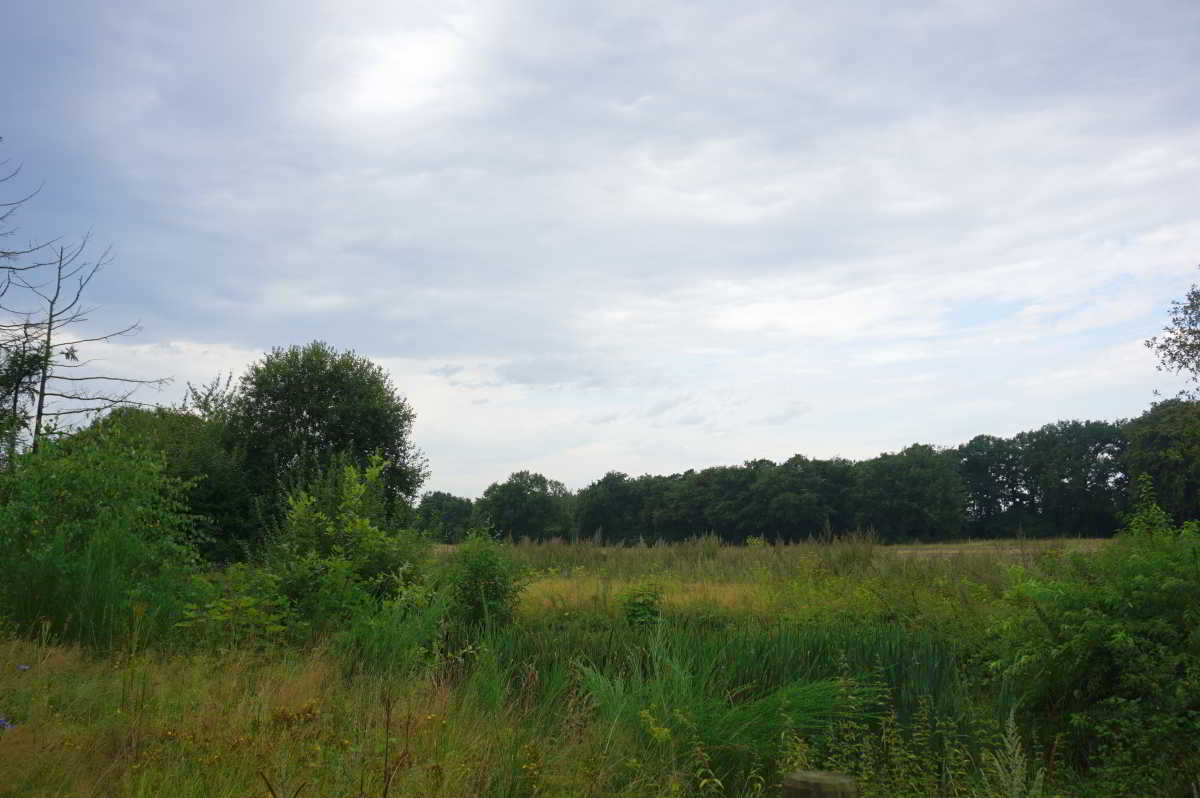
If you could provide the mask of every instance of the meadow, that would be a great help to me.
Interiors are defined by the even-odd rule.
[[[144,605],[133,605],[130,633],[107,652],[54,641],[52,634],[7,634],[0,647],[0,794],[92,796],[777,796],[781,774],[797,769],[824,769],[855,775],[865,796],[1006,796],[1187,795],[1197,779],[1195,748],[1173,752],[1175,772],[1149,771],[1110,743],[1099,717],[1091,729],[1064,721],[1071,708],[1030,690],[1046,663],[1025,671],[1026,646],[1039,642],[1037,612],[1056,612],[1050,603],[1031,613],[1029,585],[1061,585],[1070,573],[1103,574],[1103,560],[1128,564],[1133,547],[1158,560],[1178,554],[1180,536],[882,547],[866,534],[824,542],[731,546],[703,537],[679,544],[618,547],[559,542],[505,544],[482,541],[432,551],[431,572],[456,559],[467,562],[481,595],[510,577],[510,615],[501,601],[483,604],[478,624],[449,624],[445,594],[415,583],[384,609],[296,644],[255,618],[253,602],[154,642],[139,641],[139,619],[150,616]]]

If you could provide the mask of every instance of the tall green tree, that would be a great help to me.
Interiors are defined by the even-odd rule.
[[[638,478],[644,498],[643,509],[643,528],[649,532],[644,537],[665,541],[680,541],[709,532],[702,499],[696,490],[697,472],[689,470],[681,474],[646,476]]]
[[[884,541],[919,540],[925,541],[951,539],[961,534],[966,500],[966,494],[952,454],[929,445],[914,444],[898,453],[885,454],[859,464],[858,510],[860,525],[874,528]]]
[[[967,495],[966,512],[968,527],[972,534],[984,537],[1007,535],[1022,523],[1022,515],[1025,511],[1021,464],[1018,449],[1012,440],[991,435],[977,435],[968,442],[959,446],[956,451],[959,471]]]
[[[416,512],[415,525],[417,529],[429,535],[432,539],[447,543],[456,543],[465,539],[469,533],[473,512],[473,503],[470,499],[454,495],[443,491],[424,492]]]
[[[1018,450],[1022,473],[1023,500],[1032,511],[1035,519],[1027,530],[1040,535],[1110,535],[1117,529],[1126,489],[1126,481],[1122,466],[1125,439],[1118,425],[1100,421],[1061,421],[1016,435],[1012,441]]]
[[[1152,479],[1159,505],[1178,522],[1200,519],[1200,401],[1173,399],[1157,403],[1139,417],[1125,424],[1124,432],[1129,444],[1124,457],[1125,467],[1132,478],[1147,475]]]
[[[118,426],[148,449],[163,457],[165,474],[183,486],[182,495],[196,528],[198,548],[210,561],[226,562],[241,559],[246,553],[242,543],[253,537],[254,510],[253,497],[244,475],[240,448],[229,448],[226,431],[222,419],[181,408],[117,408],[92,426],[103,428]]]
[[[506,481],[490,485],[475,504],[477,520],[496,534],[514,539],[527,538],[541,540],[553,537],[567,537],[572,527],[572,495],[562,483],[540,474],[524,470],[512,474]]]
[[[378,365],[352,351],[339,351],[319,340],[306,345],[277,348],[247,369],[238,384],[229,410],[228,431],[232,441],[244,449],[244,469],[253,490],[278,512],[280,498],[286,489],[305,482],[328,467],[335,455],[347,454],[358,467],[365,468],[372,454],[380,454],[388,463],[381,477],[390,514],[403,516],[428,474],[427,460],[411,439],[416,412],[396,390],[386,372]]]
[[[580,537],[589,538],[597,537],[605,542],[622,542],[635,541],[640,537],[647,537],[642,517],[643,501],[642,483],[621,472],[610,471],[601,478],[579,491],[576,497],[576,527]]]
[[[849,461],[835,458],[830,460],[810,459],[798,453],[772,469],[758,469],[751,491],[752,500],[765,524],[763,529],[755,534],[771,539],[776,537],[791,541],[810,539],[829,532],[836,533],[847,531],[853,526],[852,494],[854,487],[854,465]]]

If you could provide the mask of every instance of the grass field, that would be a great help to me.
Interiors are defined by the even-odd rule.
[[[285,645],[139,648],[135,639],[117,654],[98,656],[47,641],[12,638],[0,642],[0,714],[11,727],[0,733],[0,794],[87,796],[607,796],[776,795],[782,772],[815,767],[854,774],[868,797],[1101,795],[1068,772],[1049,741],[1005,725],[1016,704],[1010,686],[987,672],[992,630],[1012,611],[1004,595],[1017,565],[1029,573],[1071,549],[1095,550],[1102,542],[1079,540],[882,547],[863,537],[826,544],[723,546],[708,538],[670,546],[618,548],[551,543],[507,547],[529,574],[514,623],[465,637],[411,635],[386,622],[300,647]]]

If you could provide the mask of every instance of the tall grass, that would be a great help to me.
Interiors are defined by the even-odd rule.
[[[787,546],[724,547],[702,540],[677,547],[611,548],[567,544],[517,545],[510,552],[536,574],[510,623],[489,616],[470,626],[455,623],[449,596],[417,585],[350,619],[327,639],[310,646],[254,644],[241,632],[197,646],[133,646],[127,635],[113,657],[95,658],[50,639],[0,638],[0,711],[14,726],[0,733],[0,794],[240,796],[286,794],[345,796],[614,796],[771,795],[787,768],[832,768],[858,775],[868,798],[950,795],[995,798],[983,775],[988,752],[1011,751],[1023,743],[1011,731],[1001,747],[996,719],[1010,717],[1011,700],[981,667],[988,642],[983,630],[1002,609],[1007,570],[995,559],[964,552],[930,559],[912,558],[863,539]],[[662,588],[644,594],[656,610],[631,617],[619,596],[648,579]],[[1044,766],[1031,748],[1030,768]]]

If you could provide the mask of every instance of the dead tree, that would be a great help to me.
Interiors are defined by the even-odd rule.
[[[141,386],[162,386],[167,380],[118,377],[89,373],[96,360],[80,359],[79,346],[91,343],[105,342],[140,331],[138,323],[97,335],[71,336],[66,329],[88,322],[88,315],[96,309],[82,305],[84,290],[110,258],[107,250],[92,262],[83,257],[89,242],[86,236],[72,248],[58,247],[54,263],[44,272],[20,273],[13,276],[14,285],[40,300],[41,308],[23,313],[25,329],[33,332],[36,371],[34,375],[31,444],[35,452],[45,431],[45,421],[83,414],[97,414],[117,406],[146,406],[132,399],[133,393]],[[10,313],[22,311],[5,307]]]
[[[92,261],[85,256],[91,239],[86,235],[76,244],[67,247],[56,239],[15,247],[0,245],[0,311],[6,315],[0,323],[0,416],[5,427],[8,459],[11,464],[21,434],[28,435],[30,447],[36,451],[51,422],[78,415],[99,413],[117,406],[145,406],[131,397],[139,387],[164,385],[167,379],[142,379],[108,376],[95,372],[95,359],[80,359],[79,347],[136,333],[140,328],[137,323],[107,333],[70,335],[97,309],[83,305],[84,290],[111,258],[107,249]],[[36,190],[15,201],[0,203],[0,239],[13,237],[12,216],[18,208],[36,194]],[[0,175],[0,185],[14,178],[20,171],[16,167]]]

